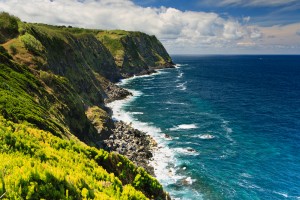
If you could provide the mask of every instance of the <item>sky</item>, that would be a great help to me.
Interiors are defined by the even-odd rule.
[[[18,0],[0,0],[0,11],[8,12],[18,17],[27,22],[36,22],[57,25],[68,25],[86,28],[107,29],[118,29],[134,31],[141,31],[151,35],[155,35],[163,44],[170,54],[291,54],[300,54],[300,0],[28,0],[24,1]]]

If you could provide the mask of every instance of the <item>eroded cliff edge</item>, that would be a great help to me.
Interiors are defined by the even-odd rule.
[[[73,149],[73,142],[81,146],[76,149],[83,149],[73,153],[84,152],[91,147],[103,148],[105,144],[102,142],[110,137],[116,128],[115,124],[111,118],[110,111],[104,103],[125,97],[131,93],[113,84],[120,79],[140,74],[151,73],[157,68],[172,67],[172,60],[161,43],[155,37],[138,32],[91,30],[61,26],[53,26],[42,24],[23,23],[17,18],[1,12],[0,17],[0,62],[1,69],[0,78],[0,110],[1,124],[4,128],[0,132],[2,141],[8,148],[0,151],[4,161],[14,152],[23,155],[17,159],[30,158],[36,158],[31,163],[51,162],[45,156],[39,157],[34,150],[26,150],[25,144],[20,147],[15,144],[29,143],[38,143],[30,138],[24,142],[21,136],[14,136],[22,133],[39,138],[43,134],[47,135],[46,139],[42,137],[40,148],[44,145],[51,147],[51,152],[63,149]],[[88,153],[84,159],[90,159],[122,181],[119,190],[113,183],[113,179],[104,181],[112,183],[102,183],[101,189],[114,185],[115,192],[111,195],[119,198],[123,193],[117,190],[126,191],[122,186],[128,184],[138,191],[142,191],[147,198],[162,199],[167,197],[161,186],[156,180],[151,178],[146,172],[132,165],[126,158],[116,154],[107,154],[94,149],[87,151],[92,153]],[[76,195],[91,195],[88,197],[95,197],[94,189],[87,182],[85,187],[72,185],[72,181],[62,186],[65,190],[72,191],[77,200]],[[11,199],[15,193],[21,192],[5,186],[9,185],[9,176],[2,175],[0,191],[5,192],[11,190]],[[30,180],[24,179],[21,186],[28,189],[17,195],[29,195],[29,187],[32,188]],[[56,148],[55,144],[46,140],[52,136],[63,143],[67,141],[62,148]],[[47,184],[47,181],[35,177],[37,184]],[[1,170],[10,166],[14,168],[13,164],[1,165]],[[62,196],[67,197],[66,191],[60,191]],[[56,179],[58,174],[52,174]],[[32,129],[36,130],[33,135]],[[19,132],[21,128],[24,132]],[[78,188],[77,192],[74,188]]]

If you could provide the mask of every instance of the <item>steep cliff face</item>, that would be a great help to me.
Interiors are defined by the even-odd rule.
[[[129,77],[135,75],[152,72],[152,70],[157,68],[172,67],[173,65],[172,60],[163,46],[157,39],[155,36],[150,36],[146,34],[139,32],[132,32],[116,30],[117,31],[103,31],[98,33],[97,37],[109,50],[114,57],[116,63],[120,69],[121,74],[125,77]]]
[[[79,94],[83,97],[86,103],[99,105],[106,96],[101,84],[101,78],[105,78],[113,82],[118,81],[121,77],[118,69],[114,62],[113,58],[108,50],[103,46],[101,42],[96,39],[92,33],[85,33],[73,34],[65,30],[61,30],[58,28],[41,25],[26,25],[26,32],[31,35],[40,42],[44,51],[39,53],[44,57],[46,62],[38,68],[45,71],[50,71],[58,75],[66,77]]]
[[[0,165],[1,172],[8,166],[12,173],[7,178],[0,174],[0,195],[8,190],[10,199],[20,195],[24,198],[48,198],[46,189],[43,194],[37,187],[44,187],[48,182],[59,183],[58,193],[50,198],[68,198],[69,192],[73,195],[71,199],[94,198],[104,195],[118,199],[123,196],[138,199],[152,198],[159,199],[165,198],[165,193],[159,183],[142,169],[136,167],[128,160],[121,156],[94,149],[90,146],[102,147],[102,141],[110,135],[114,126],[109,110],[105,106],[105,102],[124,97],[131,94],[114,84],[121,78],[143,73],[148,73],[155,68],[164,67],[170,67],[172,63],[171,59],[161,44],[155,37],[137,32],[116,31],[111,33],[105,31],[24,23],[17,18],[4,13],[0,13],[0,136],[2,148],[0,152],[1,160],[6,160],[8,164]],[[28,177],[18,177],[12,174],[20,171],[16,163],[10,161],[13,156],[18,161],[29,159],[30,163],[26,163],[26,170],[31,173]],[[68,162],[74,165],[81,165],[89,171],[72,167],[72,172],[81,173],[81,177],[74,179],[68,175],[67,166]],[[11,185],[4,187],[17,181],[18,188],[25,188],[21,191]],[[80,158],[81,162],[68,158],[72,156]],[[56,166],[62,166],[60,173],[52,173],[58,170]],[[36,172],[46,167],[49,171],[45,172]],[[110,176],[106,171],[115,174]],[[84,181],[82,177],[90,177]],[[35,166],[34,170],[29,167]],[[46,151],[41,151],[45,147]]]
[[[1,67],[0,80],[1,83],[0,88],[0,114],[6,118],[14,122],[28,122],[33,124],[43,130],[49,131],[53,134],[62,138],[70,138],[74,135],[83,141],[92,145],[101,139],[101,134],[98,134],[96,129],[92,125],[85,114],[85,107],[83,103],[82,98],[74,89],[66,78],[48,72],[33,70],[25,66],[15,63],[2,46],[0,52]]]
[[[72,133],[88,144],[99,146],[102,140],[107,138],[111,131],[113,123],[105,109],[104,100],[109,97],[107,89],[111,83],[119,80],[121,76],[117,67],[109,51],[93,35],[93,31],[77,32],[73,33],[66,28],[49,26],[40,24],[21,24],[22,32],[18,37],[11,40],[4,44],[4,46],[17,62],[31,67],[28,67],[45,86],[50,94],[54,96],[51,107],[57,114],[51,115],[66,127],[61,133],[62,135]],[[92,119],[88,119],[89,115],[84,114],[91,108],[97,106],[101,111],[102,115],[97,115],[101,124],[95,125]],[[11,47],[16,49],[14,53]]]
[[[64,130],[66,134],[72,133],[84,141],[90,143],[100,144],[99,141],[106,139],[111,132],[113,124],[108,112],[104,104],[115,99],[123,98],[130,93],[113,84],[122,78],[144,73],[149,73],[158,68],[168,67],[172,66],[172,60],[160,42],[154,36],[150,36],[140,32],[91,30],[68,27],[60,27],[41,24],[22,23],[18,18],[12,17],[5,13],[3,13],[0,18],[4,24],[0,27],[1,33],[6,38],[2,41],[3,46],[16,62],[28,66],[28,68],[45,86],[47,92],[53,95],[53,105],[48,107],[57,112],[59,117],[54,116],[60,124],[65,126]],[[93,116],[96,115],[101,119],[96,124]],[[94,114],[90,112],[95,110],[99,110]],[[54,102],[58,100],[59,104]],[[96,107],[99,109],[90,109]]]

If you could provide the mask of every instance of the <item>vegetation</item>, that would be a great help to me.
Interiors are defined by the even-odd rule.
[[[44,46],[43,46],[39,40],[38,40],[33,36],[31,34],[25,33],[24,35],[20,36],[20,40],[24,43],[26,49],[27,49],[31,52],[37,55],[42,54],[45,50]]]
[[[18,122],[26,121],[36,125],[42,129],[50,131],[54,134],[60,132],[61,127],[52,119],[48,117],[49,115],[47,108],[47,103],[44,95],[47,95],[41,83],[31,74],[29,70],[13,63],[8,57],[7,53],[2,49],[0,56],[0,114],[11,121]],[[41,106],[42,101],[45,106]]]
[[[149,67],[161,66],[170,64],[172,61],[170,57],[167,53],[162,44],[157,40],[155,36],[149,36],[143,33],[139,32],[131,32],[119,30],[114,30],[112,31],[102,31],[97,34],[97,39],[101,41],[114,57],[115,62],[117,66],[121,68],[121,73],[124,73],[132,75],[138,73],[142,70],[150,69]]]
[[[11,52],[12,52],[13,55],[16,55],[17,53],[17,47],[16,49],[15,45],[11,44],[13,45],[9,45],[11,46],[9,47]]]
[[[125,51],[124,47],[122,43],[121,39],[129,35],[129,32],[120,30],[116,30],[114,31],[102,31],[97,34],[97,38],[107,47],[116,60],[122,59],[124,57]]]
[[[15,37],[18,33],[18,23],[19,19],[16,17],[12,16],[5,12],[0,12],[0,43],[4,43],[5,42],[9,39]]]
[[[94,107],[89,107],[86,112],[87,117],[91,122],[96,129],[97,129],[99,133],[104,132],[108,132],[110,131],[108,127],[109,127],[108,123],[112,123],[112,121],[109,117],[109,116],[106,111],[97,106],[92,106]]]
[[[2,172],[0,186],[0,194],[5,194],[4,199],[97,199],[134,199],[147,199],[143,193],[139,191],[130,183],[123,185],[120,179],[112,173],[107,172],[107,170],[100,165],[118,168],[111,162],[113,155],[101,150],[87,146],[82,143],[75,140],[68,141],[54,136],[51,133],[40,130],[27,123],[17,124],[0,117],[0,138],[1,152],[0,157],[1,161],[0,166],[0,172]],[[147,178],[147,174],[140,174],[130,161],[121,156],[117,156],[127,165],[131,165],[131,173]]]
[[[105,138],[111,130],[112,121],[104,105],[104,99],[106,95],[103,88],[107,88],[111,81],[116,81],[122,76],[115,63],[113,55],[119,55],[120,59],[129,59],[122,66],[130,66],[136,62],[146,62],[138,42],[143,42],[141,38],[148,37],[144,34],[124,31],[111,31],[91,30],[69,27],[27,23],[21,22],[18,18],[2,12],[0,18],[0,81],[0,199],[149,199],[163,199],[166,195],[158,181],[152,177],[142,168],[137,168],[133,163],[123,156],[96,148],[98,142]],[[164,60],[164,56],[157,52],[157,56]],[[141,61],[131,61],[135,58]]]

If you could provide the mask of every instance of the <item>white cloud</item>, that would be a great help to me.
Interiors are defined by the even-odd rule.
[[[107,29],[120,29],[136,31],[142,31],[147,33],[156,35],[163,43],[169,52],[174,53],[183,53],[188,49],[193,49],[193,53],[214,53],[217,48],[225,53],[231,52],[224,49],[234,49],[241,46],[245,47],[258,44],[257,39],[262,43],[265,34],[267,29],[263,29],[265,33],[261,32],[262,28],[247,25],[251,17],[246,17],[241,24],[237,20],[230,18],[224,18],[215,13],[201,12],[183,11],[173,8],[160,7],[160,8],[147,7],[147,8],[139,6],[128,0],[82,0],[78,1],[74,0],[29,0],[25,1],[17,0],[0,0],[0,10],[6,11],[19,17],[25,21],[46,23],[60,25],[70,25],[88,28]],[[225,0],[228,2],[241,2],[244,0]],[[277,37],[279,35],[273,34]]]
[[[234,39],[232,40],[241,39],[246,33],[244,29],[244,27],[240,26],[238,22],[234,22],[230,21],[230,22],[224,24],[224,30],[223,34],[224,38],[229,39]]]
[[[278,26],[278,25],[270,27],[261,27],[260,30],[263,35],[264,35],[263,40],[264,38],[264,44],[267,45],[275,45],[273,44],[284,46],[300,46],[300,41],[296,34],[299,29],[300,31],[300,23],[295,23],[297,24],[293,24],[282,26]]]
[[[256,47],[256,50],[260,53],[265,53],[296,54],[300,54],[300,43],[299,36],[295,35],[296,31],[300,29],[300,23],[295,23],[297,24],[292,24],[283,26],[259,27],[259,33],[255,33],[255,29],[258,27],[253,28],[252,35],[252,41],[243,40],[238,42],[238,46],[251,47]]]
[[[249,34],[251,39],[258,39],[262,37],[263,35],[259,28],[255,27],[248,27]]]
[[[238,46],[251,47],[256,45],[256,43],[252,42],[238,42],[237,44]]]

